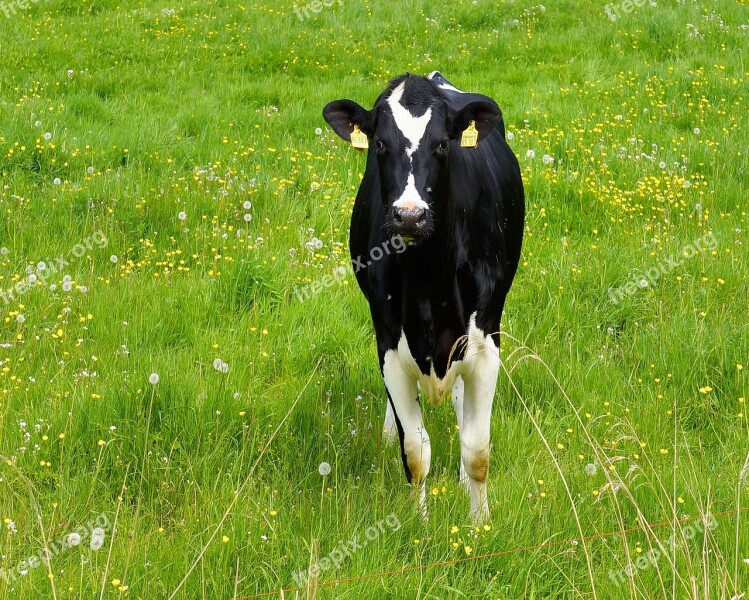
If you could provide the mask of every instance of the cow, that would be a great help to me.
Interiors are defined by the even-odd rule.
[[[436,71],[425,77],[405,74],[392,80],[369,111],[350,99],[338,100],[325,105],[323,117],[337,135],[359,148],[367,147],[366,167],[352,211],[349,249],[355,267],[357,282],[369,305],[376,338],[380,368],[388,399],[384,427],[385,441],[392,443],[397,433],[406,478],[418,494],[421,509],[426,519],[426,480],[431,460],[430,440],[423,419],[418,387],[435,407],[450,396],[458,422],[461,451],[460,480],[470,491],[471,518],[477,525],[489,519],[487,484],[490,448],[490,418],[499,370],[500,321],[506,298],[519,264],[525,217],[524,189],[518,160],[506,142],[503,118],[497,103],[486,95],[462,92]],[[405,242],[403,252],[384,252],[396,238]]]

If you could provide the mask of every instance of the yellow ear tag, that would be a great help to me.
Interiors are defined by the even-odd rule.
[[[368,139],[367,135],[362,132],[357,125],[354,125],[354,129],[350,136],[353,148],[358,149],[368,149]]]
[[[478,132],[475,126],[474,121],[471,121],[468,126],[463,132],[461,138],[461,147],[474,148],[477,146],[478,140]]]

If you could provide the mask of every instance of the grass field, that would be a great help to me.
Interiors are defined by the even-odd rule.
[[[0,598],[237,598],[275,592],[275,598],[742,598],[749,589],[749,462],[749,340],[748,95],[749,2],[714,0],[604,5],[591,0],[513,1],[342,0],[330,3],[128,0],[5,0],[0,9]],[[351,275],[306,297],[300,291],[348,264],[348,221],[365,160],[329,130],[320,113],[327,101],[351,97],[369,108],[388,80],[405,71],[425,74],[437,69],[461,88],[488,94],[499,102],[524,176],[528,209],[522,264],[506,306],[500,380],[495,402],[490,480],[491,524],[476,531],[468,519],[468,498],[458,484],[459,442],[451,407],[425,408],[432,444],[428,524],[422,523],[395,449],[382,447],[384,395],[367,306]],[[421,566],[403,573],[325,587],[326,582]]]

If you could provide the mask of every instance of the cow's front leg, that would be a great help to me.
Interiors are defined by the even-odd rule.
[[[396,350],[391,350],[385,353],[383,368],[383,375],[394,420],[400,443],[402,459],[407,480],[417,488],[419,495],[419,502],[422,514],[426,519],[426,495],[425,480],[430,468],[431,456],[430,440],[423,423],[422,414],[417,391],[417,381],[405,371]]]
[[[487,492],[487,482],[490,446],[490,429],[492,406],[500,364],[498,349],[489,335],[479,340],[472,333],[470,365],[470,373],[464,374],[463,425],[460,431],[462,461],[468,474],[471,500],[471,516],[475,524],[481,524],[489,518],[489,510]]]

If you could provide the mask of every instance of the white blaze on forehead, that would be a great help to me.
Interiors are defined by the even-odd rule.
[[[419,117],[413,116],[408,109],[403,106],[400,102],[405,88],[405,82],[402,82],[399,86],[395,88],[389,97],[387,102],[391,109],[396,125],[411,146],[405,151],[410,158],[418,147],[420,142],[424,135],[427,126],[431,118],[433,108],[429,107],[424,114]]]

